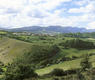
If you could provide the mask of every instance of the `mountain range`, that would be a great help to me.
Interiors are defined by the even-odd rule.
[[[67,27],[57,26],[50,26],[46,27],[36,26],[31,26],[27,27],[17,28],[10,29],[6,29],[7,31],[18,32],[23,32],[23,31],[37,33],[74,33],[81,32],[79,33],[90,32],[95,32],[95,30],[93,29],[80,28],[76,27],[66,26]]]

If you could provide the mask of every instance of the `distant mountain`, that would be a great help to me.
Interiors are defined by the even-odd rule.
[[[32,27],[28,27],[16,28],[10,29],[7,31],[19,32],[24,31],[31,32],[42,31],[43,28],[39,26],[30,26]]]
[[[32,26],[28,27],[24,27],[20,28],[9,29],[8,31],[16,32],[20,32],[24,31],[28,32],[41,33],[73,33],[82,32],[80,33],[87,32],[95,32],[95,30],[91,29],[80,28],[76,27],[66,26],[67,27],[55,26],[42,27],[40,26]]]
[[[70,26],[68,27],[55,26],[50,26],[46,28],[46,31],[51,31],[63,33],[72,33],[81,32],[85,32],[87,30],[84,28],[71,27]]]

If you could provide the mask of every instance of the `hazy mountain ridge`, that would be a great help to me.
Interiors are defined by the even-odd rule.
[[[46,27],[36,26],[28,26],[30,27],[26,27],[18,28],[8,29],[8,31],[17,32],[27,31],[28,32],[33,32],[37,33],[35,32],[40,33],[42,32],[47,33],[52,33],[50,32],[54,33],[52,32],[59,33],[74,33],[81,32],[79,33],[88,32],[95,32],[95,30],[93,29],[80,28],[76,27],[66,26],[68,27],[56,26],[50,26]]]

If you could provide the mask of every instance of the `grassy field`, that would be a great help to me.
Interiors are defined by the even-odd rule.
[[[31,47],[31,43],[29,43],[17,40],[8,38],[7,37],[3,37],[1,38],[0,39],[0,61],[4,62],[5,63],[12,61],[12,59],[24,53],[25,52],[29,51],[30,47]]]
[[[65,61],[62,63],[57,64],[47,67],[46,67],[42,69],[36,70],[37,73],[42,76],[42,75],[50,73],[53,69],[59,68],[65,70],[69,70],[74,69],[81,68],[80,65],[80,63],[83,58],[79,58],[81,59],[78,59],[70,61]],[[90,61],[92,62],[93,67],[95,67],[95,55],[90,57]]]
[[[80,64],[79,64],[81,60],[82,59],[76,59],[78,60],[66,61],[62,63],[56,64],[45,68],[37,70],[36,71],[39,75],[43,75],[48,73],[52,71],[53,69],[58,68],[65,70],[77,68],[80,68]]]

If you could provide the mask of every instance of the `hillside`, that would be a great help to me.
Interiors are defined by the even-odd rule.
[[[12,64],[6,65],[9,66],[13,65],[13,67],[11,67],[15,72],[16,70],[14,69],[20,67],[17,65],[24,65],[26,66],[22,66],[21,69],[22,71],[22,67],[25,67],[29,65],[33,68],[38,75],[42,77],[44,76],[44,78],[42,79],[37,79],[40,80],[51,80],[53,79],[48,79],[48,77],[43,75],[47,75],[49,74],[55,69],[61,69],[65,71],[72,70],[81,69],[80,62],[84,59],[85,55],[89,55],[89,59],[92,64],[93,69],[95,66],[95,40],[94,35],[95,33],[81,33],[70,33],[54,35],[40,34],[26,34],[29,32],[23,32],[15,33],[17,32],[12,33],[4,31],[0,31],[0,61],[4,63],[5,66],[7,62]],[[6,69],[9,71],[8,67],[3,66],[3,68],[0,68],[6,71]],[[52,76],[49,78],[53,78]],[[3,73],[1,76],[4,75]],[[14,72],[13,75],[15,75]],[[93,34],[93,36],[91,35]],[[14,63],[10,63],[12,62]],[[30,78],[29,80],[31,80]]]
[[[1,38],[0,39],[0,61],[1,61],[5,63],[10,61],[15,57],[24,53],[25,52],[29,51],[29,49],[31,45],[31,43],[29,43],[17,40],[8,38],[7,37],[3,37]]]

